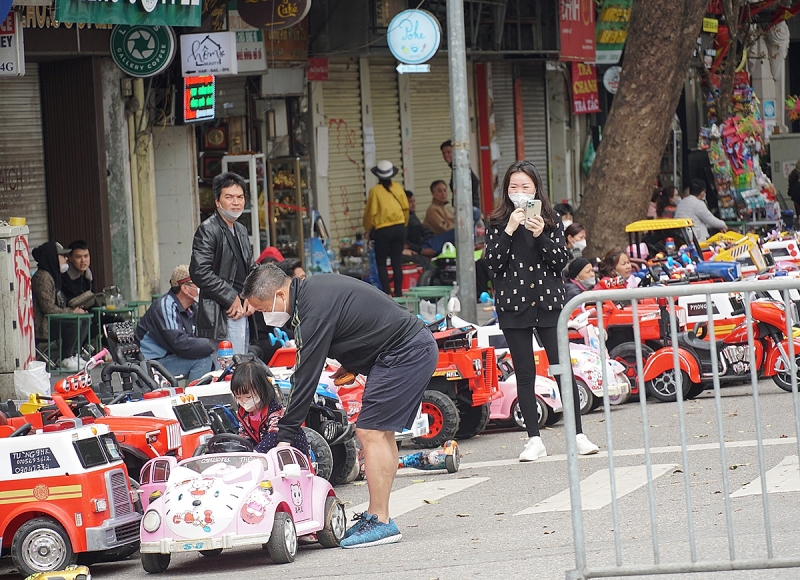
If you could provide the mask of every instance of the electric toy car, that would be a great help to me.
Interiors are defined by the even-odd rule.
[[[145,465],[141,473],[143,497],[146,506],[141,526],[141,546],[142,566],[148,573],[162,573],[168,568],[173,553],[197,552],[205,556],[217,556],[226,549],[243,546],[265,547],[274,563],[294,562],[299,538],[318,541],[322,547],[337,547],[344,535],[346,523],[345,510],[328,481],[315,475],[306,457],[295,449],[287,447],[276,448],[265,454],[254,453],[252,444],[244,438],[231,434],[219,434],[208,442],[209,453],[179,462],[169,457],[156,459]]]

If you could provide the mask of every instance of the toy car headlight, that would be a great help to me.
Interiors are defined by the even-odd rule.
[[[144,517],[142,521],[143,528],[148,532],[152,533],[159,529],[161,522],[161,518],[157,511],[153,510],[148,510]]]

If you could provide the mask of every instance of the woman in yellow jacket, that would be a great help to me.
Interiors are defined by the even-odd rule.
[[[402,296],[402,252],[404,247],[409,216],[409,209],[407,197],[403,187],[390,179],[398,173],[398,169],[389,160],[383,160],[370,170],[379,178],[379,183],[370,189],[364,214],[364,228],[366,233],[373,242],[380,282],[384,292],[391,295],[386,262],[387,257],[390,258],[393,271],[394,296]]]

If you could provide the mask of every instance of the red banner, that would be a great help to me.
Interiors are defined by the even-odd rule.
[[[595,12],[593,0],[560,0],[559,7],[560,50],[559,61],[594,62],[595,58]]]
[[[574,114],[587,114],[600,112],[596,67],[593,65],[572,62],[572,88],[573,110]]]
[[[308,58],[307,79],[309,81],[327,81],[329,78],[329,62],[327,58],[315,57]]]

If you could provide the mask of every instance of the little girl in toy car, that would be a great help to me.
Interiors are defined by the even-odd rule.
[[[231,391],[238,405],[237,414],[240,424],[240,435],[254,442],[256,452],[265,453],[277,446],[278,422],[284,414],[284,407],[276,399],[274,390],[263,367],[253,362],[243,362],[236,367],[231,380]],[[309,455],[309,444],[303,431],[300,429],[290,445],[306,455]]]

